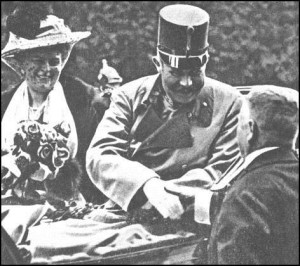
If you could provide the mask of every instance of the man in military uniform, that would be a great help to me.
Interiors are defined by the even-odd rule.
[[[213,222],[208,251],[209,264],[269,264],[274,265],[299,264],[299,159],[296,154],[295,149],[296,136],[299,129],[299,111],[298,92],[288,88],[264,85],[252,90],[246,99],[241,110],[237,133],[242,157],[233,164],[219,181],[212,186],[212,193],[210,208],[210,217]],[[196,205],[196,214],[199,210],[204,208]],[[203,206],[201,199],[195,203]]]
[[[87,153],[87,170],[94,184],[110,199],[106,204],[107,208],[117,205],[125,211],[142,207],[154,207],[164,218],[179,219],[184,211],[178,196],[168,192],[167,184],[175,184],[180,186],[208,188],[235,159],[239,153],[236,137],[237,118],[241,103],[240,95],[233,87],[205,76],[205,69],[209,58],[208,51],[208,38],[209,16],[205,11],[197,7],[188,5],[169,5],[160,10],[158,37],[157,54],[153,59],[159,74],[140,78],[124,85],[120,89],[113,91],[111,104],[100,123]]]

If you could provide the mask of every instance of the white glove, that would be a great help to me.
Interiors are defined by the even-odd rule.
[[[149,201],[158,211],[164,218],[176,219],[180,218],[184,211],[183,207],[180,201],[178,196],[173,195],[165,191],[165,181],[163,181],[157,178],[152,178],[145,183],[143,189],[144,192]]]

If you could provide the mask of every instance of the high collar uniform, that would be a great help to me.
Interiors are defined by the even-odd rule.
[[[160,90],[161,82],[159,74],[141,78],[124,85],[119,89],[113,92],[111,104],[98,127],[87,154],[87,170],[94,183],[105,195],[125,211],[145,182],[152,178],[160,178],[164,180],[173,180],[185,182],[194,185],[209,187],[214,180],[229,166],[239,153],[236,137],[237,116],[240,110],[241,102],[239,93],[230,86],[206,77],[205,84],[198,97],[201,104],[199,119],[192,116],[194,104],[179,107],[173,106],[168,106]]]

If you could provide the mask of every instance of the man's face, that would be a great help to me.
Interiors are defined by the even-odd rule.
[[[62,59],[62,55],[59,51],[51,50],[47,50],[40,49],[38,50],[33,50],[27,53],[24,57],[22,65],[25,73],[26,80],[30,89],[38,93],[47,93],[51,91],[59,78],[63,67]]]
[[[244,99],[243,103],[239,116],[237,130],[237,138],[240,150],[243,157],[250,153],[249,152],[250,146],[249,141],[252,136],[252,134],[249,122],[250,122],[250,112],[248,104]]]
[[[173,68],[161,61],[161,66],[162,66],[160,71],[162,79],[162,84],[165,91],[167,95],[172,101],[183,104],[189,103],[195,99],[201,90],[204,85],[205,71],[205,66],[195,69],[181,69]]]

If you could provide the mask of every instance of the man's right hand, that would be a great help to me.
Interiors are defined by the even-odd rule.
[[[183,207],[180,201],[178,196],[173,195],[165,191],[165,181],[163,181],[157,178],[153,178],[149,180],[144,184],[143,190],[150,203],[155,207],[164,218],[176,219],[180,218],[184,211]]]

